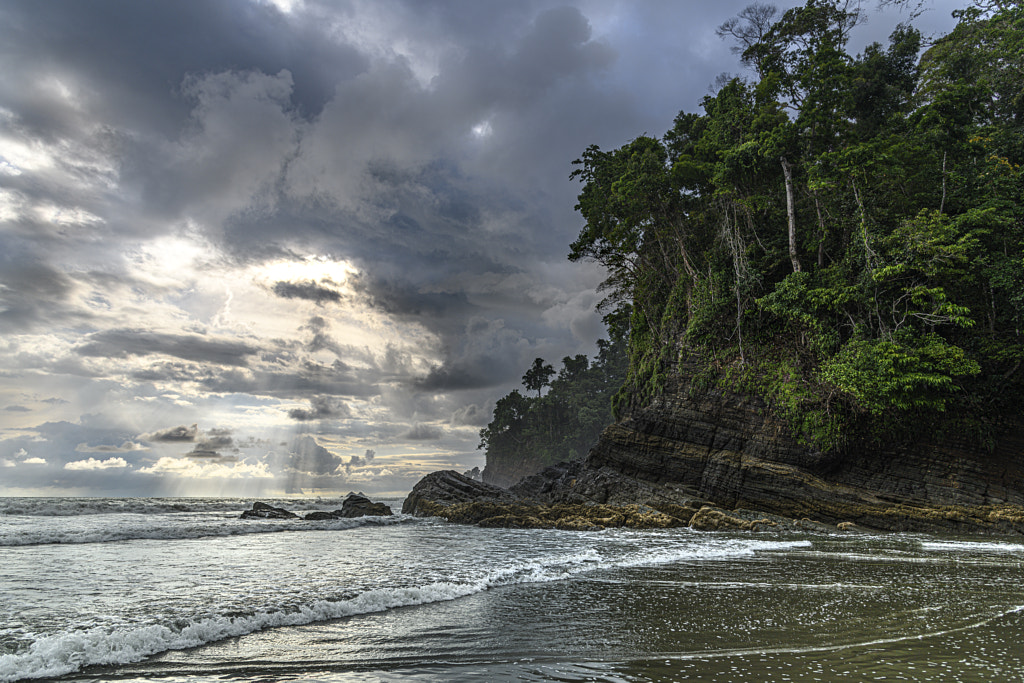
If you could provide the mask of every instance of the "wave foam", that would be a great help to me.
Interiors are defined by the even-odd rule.
[[[559,581],[595,569],[625,568],[750,555],[762,550],[776,550],[810,545],[808,541],[774,542],[761,540],[696,542],[691,540],[676,547],[655,552],[635,551],[618,558],[605,558],[594,548],[557,556],[516,563],[484,573],[478,579],[462,582],[436,582],[417,587],[372,589],[349,599],[337,601],[319,600],[295,610],[261,610],[249,615],[207,617],[186,622],[183,626],[150,625],[122,628],[93,628],[39,637],[23,653],[0,655],[0,681],[66,675],[87,666],[127,664],[164,651],[189,648],[276,627],[303,625],[403,607],[453,600],[502,586]]]
[[[251,507],[253,499],[241,498],[69,498],[57,497],[45,498],[12,497],[0,499],[0,515],[12,515],[54,517],[120,513],[137,513],[142,514],[165,513],[233,511],[240,512]],[[336,509],[341,507],[345,497],[329,498],[306,498],[258,499],[271,505],[295,511],[303,511]]]
[[[1017,553],[1024,552],[1024,545],[1011,543],[993,542],[963,541],[934,541],[930,542],[922,542],[921,546],[924,550],[958,552],[1004,552]]]
[[[13,527],[0,527],[0,547],[67,544],[101,543],[136,540],[177,540],[267,533],[342,530],[366,526],[384,526],[415,521],[411,516],[396,515],[385,517],[365,517],[320,521],[290,520],[241,520],[234,517],[217,519],[206,518],[189,521],[165,517],[161,519],[143,518],[139,522],[89,528],[71,527],[64,524],[36,524]]]

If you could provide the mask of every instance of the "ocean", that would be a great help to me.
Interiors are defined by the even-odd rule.
[[[478,528],[404,516],[325,521],[239,519],[252,499],[185,499],[1,498],[0,503],[0,681],[39,679],[66,681],[802,681],[1022,681],[1024,671],[1024,544],[1014,539],[937,537],[917,534],[729,533],[675,530],[583,532]],[[341,498],[265,500],[299,513],[338,509]],[[397,513],[402,501],[385,500]]]

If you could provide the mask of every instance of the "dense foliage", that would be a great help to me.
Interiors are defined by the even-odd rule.
[[[626,374],[626,341],[623,334],[616,334],[613,327],[610,341],[598,340],[599,356],[592,362],[583,354],[564,358],[556,377],[553,367],[538,357],[523,378],[523,385],[537,396],[522,395],[517,389],[497,401],[491,422],[481,432],[480,448],[486,449],[488,467],[500,462],[530,461],[536,471],[546,466],[584,454],[596,442],[601,430],[611,422],[611,398],[622,385]]]
[[[924,414],[989,434],[993,419],[1021,399],[1022,324],[1024,315],[1024,182],[1024,9],[1015,2],[980,2],[958,13],[959,26],[922,52],[922,35],[910,26],[897,27],[886,46],[874,44],[855,57],[846,50],[851,29],[865,17],[847,1],[811,0],[784,13],[756,4],[720,28],[756,76],[729,81],[702,102],[703,113],[680,113],[663,139],[641,136],[616,150],[586,149],[572,174],[583,183],[577,208],[587,223],[571,248],[570,259],[593,259],[607,267],[605,310],[630,310],[629,375],[617,402],[644,400],[660,391],[668,369],[684,360],[695,380],[759,392],[804,441],[826,449],[839,445],[855,425],[933,424],[907,418]]]

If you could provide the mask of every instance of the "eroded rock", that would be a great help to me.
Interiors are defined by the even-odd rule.
[[[599,530],[607,528],[622,527],[641,529],[684,527],[689,520],[689,514],[677,517],[647,506],[637,505],[616,506],[612,505],[563,504],[547,505],[529,501],[498,502],[494,501],[470,501],[445,505],[420,498],[417,503],[418,514],[443,518],[453,523],[474,524],[484,527],[519,528],[554,528],[572,530]]]
[[[865,530],[930,531],[1024,535],[1024,419],[1006,425],[991,450],[954,433],[914,443],[848,442],[843,449],[825,454],[799,441],[759,398],[713,387],[696,388],[688,383],[692,371],[682,365],[670,372],[661,396],[630,406],[626,419],[608,427],[585,458],[554,465],[505,489],[473,481],[454,472],[434,472],[418,484],[403,506],[403,513],[434,515],[468,523],[495,525],[561,525],[567,528],[595,528],[633,524],[648,528],[664,522],[657,517],[634,523],[620,508],[630,505],[646,506],[673,519],[672,524],[711,529],[786,530],[834,533],[839,523]],[[448,507],[473,502],[552,507],[561,505],[610,506],[613,511],[551,517],[540,510],[482,509]]]
[[[518,498],[505,489],[472,479],[452,470],[445,470],[429,474],[419,481],[403,503],[402,513],[420,516],[438,516],[439,508],[457,503],[478,502],[512,503]]]
[[[538,502],[642,503],[655,507],[666,504],[698,508],[706,505],[723,510],[749,509],[787,529],[834,532],[838,523],[849,522],[867,530],[1024,534],[1024,420],[1006,425],[991,450],[957,433],[910,443],[849,442],[843,449],[825,454],[800,442],[759,398],[715,388],[694,388],[686,378],[693,374],[681,366],[669,378],[662,394],[646,403],[631,406],[626,419],[607,428],[585,459],[554,465],[513,485],[509,491]]]
[[[357,494],[351,494],[343,501],[341,509],[333,511],[312,511],[300,518],[307,521],[326,521],[342,518],[353,518],[367,516],[389,516],[393,514],[390,508],[385,503],[373,502],[364,496]],[[299,515],[285,509],[272,506],[262,502],[254,502],[251,510],[242,511],[241,519],[300,519]]]
[[[256,518],[260,519],[299,519],[298,515],[282,508],[275,507],[265,503],[259,502],[254,502],[251,510],[242,511],[241,519],[248,519]]]
[[[389,506],[383,503],[377,502],[373,502],[364,496],[357,494],[351,494],[345,498],[342,504],[342,508],[333,512],[335,517],[344,518],[354,518],[366,516],[390,516],[393,514]]]
[[[752,530],[755,523],[728,514],[721,510],[707,506],[700,509],[690,520],[689,527],[696,530],[709,531]]]

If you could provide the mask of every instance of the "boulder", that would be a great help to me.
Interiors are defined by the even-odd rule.
[[[705,531],[750,530],[751,523],[738,517],[731,516],[721,510],[706,506],[700,509],[692,518],[689,523],[689,527],[696,530]]]
[[[435,516],[438,508],[460,503],[476,502],[499,503],[514,503],[517,497],[504,489],[472,479],[452,470],[445,470],[429,474],[419,481],[404,502],[402,508],[402,513],[420,516]]]
[[[364,496],[357,494],[351,494],[344,499],[341,510],[335,510],[332,514],[338,518],[354,518],[366,516],[390,516],[393,514],[389,506],[383,503],[373,502]]]
[[[331,512],[323,511],[314,511],[307,514],[304,519],[308,521],[324,521],[338,519],[337,515]]]
[[[299,519],[298,515],[282,508],[277,508],[261,502],[254,502],[251,510],[244,511],[241,516],[242,519]]]

